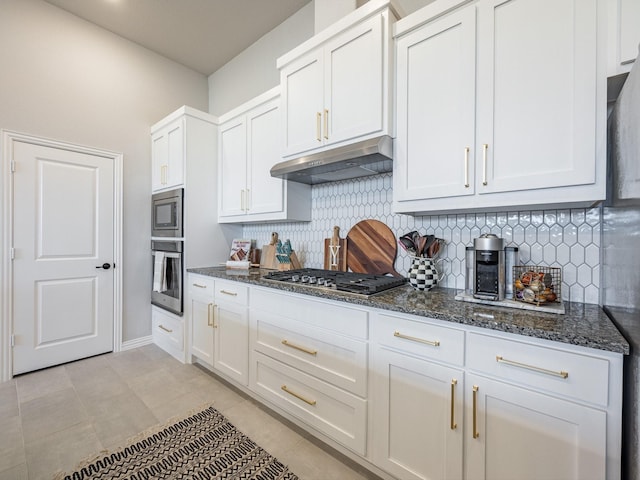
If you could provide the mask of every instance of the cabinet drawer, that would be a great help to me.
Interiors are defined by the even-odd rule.
[[[253,390],[289,413],[299,418],[307,424],[350,449],[362,455],[366,454],[366,428],[367,414],[366,401],[354,396],[313,377],[254,351],[255,375],[252,385]]]
[[[267,312],[252,309],[251,316],[255,332],[253,348],[294,367],[362,397],[366,397],[367,387],[367,342],[345,336]]]
[[[198,275],[190,274],[188,277],[188,289],[189,293],[193,295],[197,295],[214,296],[215,280],[213,277]]]
[[[496,337],[473,332],[467,338],[467,365],[469,369],[486,373],[502,379],[569,397],[585,402],[607,406],[608,400],[609,360],[588,355],[520,341]]]
[[[259,311],[272,313],[282,318],[290,318],[306,324],[328,330],[333,330],[341,334],[366,339],[368,338],[368,312],[362,309],[342,305],[330,301],[316,300],[309,296],[289,293],[279,293],[272,289],[252,288],[251,308]]]
[[[183,324],[182,320],[167,313],[159,309],[152,309],[152,331],[154,342],[159,346],[167,351],[177,358],[181,357],[184,350],[184,341]]]
[[[216,280],[215,285],[215,297],[217,301],[224,301],[234,303],[240,305],[247,306],[248,304],[249,291],[248,287],[237,282],[232,282],[221,280]]]
[[[464,365],[464,347],[465,335],[464,331],[433,324],[423,321],[409,319],[393,315],[383,314],[377,314],[372,325],[372,336],[376,343],[409,353],[432,359],[457,365]]]

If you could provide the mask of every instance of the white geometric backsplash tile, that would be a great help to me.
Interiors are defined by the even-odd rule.
[[[397,238],[407,232],[415,230],[422,234],[433,234],[446,241],[445,251],[441,254],[444,277],[442,286],[463,289],[465,284],[465,247],[473,244],[473,239],[484,233],[493,233],[505,239],[505,244],[519,247],[520,265],[542,265],[562,268],[562,298],[566,300],[595,304],[599,302],[600,242],[601,214],[600,208],[487,213],[467,213],[426,216],[414,216],[392,213],[392,178],[391,173],[363,178],[317,185],[312,188],[312,222],[244,225],[243,237],[254,239],[259,247],[269,242],[273,231],[278,232],[281,239],[289,239],[303,267],[323,268],[324,239],[331,236],[334,225],[340,226],[341,237],[345,237],[352,226],[361,220],[373,218],[383,222],[391,228]],[[412,258],[399,246],[395,267],[400,274],[407,275]]]

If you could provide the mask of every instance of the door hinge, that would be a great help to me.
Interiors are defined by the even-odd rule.
[[[10,172],[13,173],[15,172],[16,163],[15,160],[11,160],[10,163]]]
[[[10,259],[13,260],[15,259],[15,249],[16,248],[12,247],[10,249]]]
[[[11,334],[10,337],[10,345],[11,347],[15,347],[15,334]]]

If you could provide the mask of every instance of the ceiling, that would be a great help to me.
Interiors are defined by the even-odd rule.
[[[305,0],[44,0],[54,5],[205,75],[211,74],[311,1]]]

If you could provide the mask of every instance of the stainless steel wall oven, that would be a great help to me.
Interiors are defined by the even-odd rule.
[[[183,242],[178,240],[151,240],[151,251],[153,259],[153,264],[152,287],[151,298],[152,304],[165,309],[178,315],[183,315]]]

